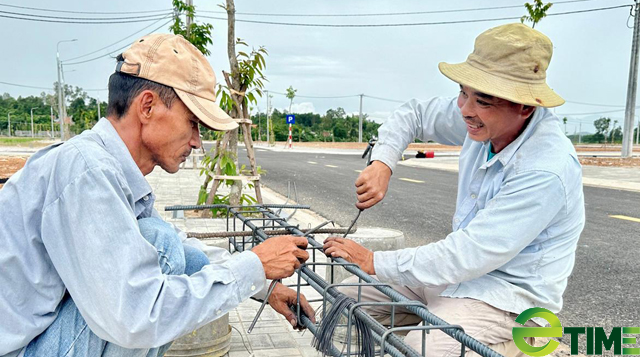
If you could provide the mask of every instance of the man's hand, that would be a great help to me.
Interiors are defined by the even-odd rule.
[[[298,323],[296,313],[291,310],[290,306],[296,307],[297,297],[296,291],[289,288],[280,283],[277,283],[268,301],[271,306],[275,311],[284,316],[293,327],[296,327]],[[316,322],[314,309],[310,305],[302,293],[300,299],[301,310],[306,314],[313,323]]]
[[[308,239],[298,236],[279,236],[268,239],[251,250],[258,256],[262,263],[267,278],[272,280],[285,278],[293,275],[294,271],[309,258],[309,254],[305,250],[308,244]]]
[[[388,189],[389,181],[393,171],[385,164],[379,161],[374,161],[365,169],[364,169],[355,182],[357,197],[356,207],[362,210],[372,207],[384,198]]]
[[[374,260],[373,252],[365,248],[352,240],[338,237],[329,237],[324,242],[323,248],[326,255],[334,258],[339,257],[343,258],[348,261],[356,264],[369,275],[375,275]]]

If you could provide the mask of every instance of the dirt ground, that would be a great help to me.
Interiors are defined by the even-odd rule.
[[[640,158],[636,157],[627,159],[616,158],[590,157],[586,157],[580,159],[582,165],[606,166],[625,167],[640,167]],[[299,142],[301,143],[294,142],[293,146],[312,148],[354,149],[360,149],[364,150],[367,146],[367,143],[340,142]],[[429,143],[411,143],[408,148],[410,150],[418,150],[438,152],[447,151],[458,151],[462,148],[459,146],[451,146]],[[575,147],[577,152],[620,152],[622,148],[618,145],[614,146],[609,145],[605,146],[599,145],[579,145]],[[635,146],[633,152],[635,153],[640,152],[640,146]],[[280,142],[275,145],[285,146],[285,142]]]
[[[4,179],[8,179],[11,175],[23,167],[27,159],[26,157],[16,157],[10,156],[12,157],[0,157],[0,188],[3,188]]]

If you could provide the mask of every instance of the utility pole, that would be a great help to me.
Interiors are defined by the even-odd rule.
[[[624,125],[623,136],[623,141],[621,155],[624,158],[631,157],[633,148],[633,120],[635,117],[635,104],[637,84],[638,47],[638,42],[640,39],[640,0],[635,0],[634,26],[633,31],[631,56],[630,65],[628,86]]]
[[[581,142],[581,132],[582,134],[581,127],[581,122],[579,125],[578,140],[579,145]]]
[[[364,94],[360,94],[360,101],[359,120],[359,129],[358,142],[361,143],[362,143],[362,139],[363,121],[362,114],[363,98]]]
[[[638,126],[636,134],[636,145],[640,145],[640,119],[638,122]]]
[[[67,42],[74,42],[78,39],[72,39],[70,40],[64,40],[58,41],[56,48],[57,67],[58,85],[58,111],[60,119],[60,123],[61,141],[64,141],[64,119],[66,116],[64,105],[64,86],[61,79],[62,69],[62,63],[60,60],[59,51],[59,47],[60,43]]]
[[[34,109],[38,109],[36,108],[31,108],[30,112],[31,114],[31,137],[34,138],[34,128],[33,111]]]
[[[97,112],[98,116],[97,120],[99,121],[101,119],[101,115],[100,102],[99,95],[97,98]]]
[[[191,35],[190,34],[190,30],[191,24],[193,20],[190,14],[190,12],[187,12],[186,21],[186,26],[187,36]],[[191,6],[192,8],[193,4],[192,0],[187,0],[187,3],[190,8]]]
[[[8,117],[8,121],[9,137],[11,137],[12,136],[11,129],[10,114],[12,113],[9,112],[7,113]]]
[[[51,128],[51,138],[54,139],[54,119],[53,110],[52,106],[50,106],[50,110]]]

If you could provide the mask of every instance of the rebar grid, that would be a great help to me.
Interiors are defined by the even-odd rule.
[[[422,355],[407,344],[393,332],[397,331],[418,330],[427,331],[433,329],[439,329],[461,343],[462,356],[465,346],[485,357],[503,357],[501,355],[467,334],[458,326],[452,325],[433,314],[422,304],[412,301],[386,284],[380,282],[363,271],[356,265],[341,258],[330,258],[334,263],[315,263],[316,250],[323,252],[322,245],[310,234],[306,236],[313,254],[312,262],[304,264],[298,269],[298,282],[296,286],[299,302],[300,286],[310,286],[323,295],[323,303],[333,303],[340,292],[335,288],[341,284],[330,284],[315,272],[315,265],[338,265],[359,278],[360,282],[372,286],[389,297],[394,310],[399,305],[412,312],[422,319],[427,326],[403,327],[385,327],[364,311],[361,307],[371,303],[359,302],[348,311],[343,311],[343,315],[348,317],[347,331],[348,351],[346,355],[334,345],[329,351],[334,357],[351,356],[351,320],[354,315],[370,327],[375,341],[381,346],[380,355],[387,353],[394,357],[410,356],[415,357],[424,355],[424,344]],[[227,210],[227,231],[230,231],[230,220],[233,224],[233,231],[237,231],[236,219],[242,222],[242,231],[249,228],[251,235],[244,233],[229,237],[230,244],[238,251],[244,251],[248,245],[255,246],[270,237],[269,230],[283,229],[294,235],[305,235],[304,231],[290,224],[270,209],[309,209],[309,206],[299,205],[258,205],[246,206],[210,205],[204,206],[176,206],[166,207],[165,211],[185,209],[221,208]],[[295,311],[300,324],[309,329],[317,337],[319,326],[311,322],[309,318],[300,312],[300,304]],[[245,213],[258,214],[257,218],[245,217]],[[262,221],[262,226],[255,225],[257,221]],[[303,285],[300,279],[304,279],[307,283]],[[251,210],[239,211],[238,208]],[[242,238],[242,242],[238,242],[237,238]],[[250,241],[245,241],[248,236]]]

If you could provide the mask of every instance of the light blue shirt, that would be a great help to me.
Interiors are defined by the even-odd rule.
[[[14,174],[0,191],[0,298],[0,355],[15,355],[53,322],[64,293],[68,291],[89,327],[98,337],[126,348],[147,348],[161,346],[221,316],[264,287],[265,275],[259,258],[250,251],[231,256],[222,249],[207,249],[212,263],[192,276],[162,275],[155,248],[140,235],[136,219],[157,214],[153,209],[154,199],[151,189],[123,142],[109,121],[102,118],[93,128],[61,145],[50,146],[32,155],[23,169]],[[184,244],[199,245],[192,240],[185,240]]]
[[[395,111],[379,130],[380,138],[372,154],[372,159],[381,161],[394,170],[403,150],[416,138],[452,145],[462,145],[459,161],[458,191],[456,209],[452,224],[452,233],[440,241],[415,248],[373,253],[376,274],[381,281],[409,286],[447,286],[441,296],[472,298],[483,301],[499,309],[518,314],[531,307],[541,307],[557,312],[561,310],[563,293],[574,265],[576,245],[585,223],[585,216],[581,169],[575,150],[561,130],[560,121],[546,108],[538,107],[521,135],[491,159],[487,160],[489,142],[475,142],[467,136],[466,125],[454,98],[436,98],[426,101],[411,100]]]

